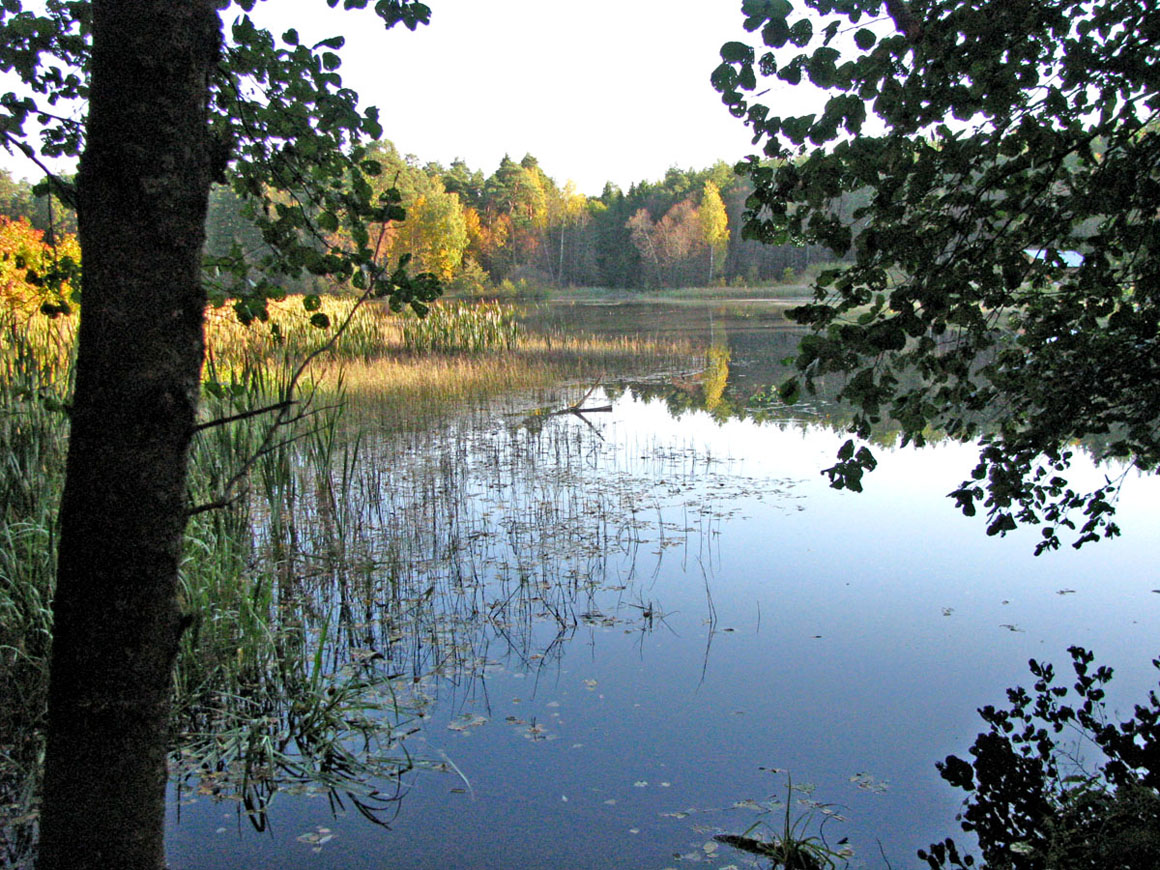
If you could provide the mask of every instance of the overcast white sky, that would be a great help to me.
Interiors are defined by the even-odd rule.
[[[721,158],[731,163],[752,151],[747,127],[730,115],[708,82],[724,41],[745,38],[739,0],[431,0],[432,23],[413,32],[400,25],[387,32],[372,13],[330,10],[323,0],[265,0],[255,10],[256,19],[279,35],[289,26],[298,29],[304,41],[342,34],[348,39],[342,53],[344,84],[359,92],[365,105],[379,105],[386,136],[403,152],[447,164],[458,157],[489,175],[505,153],[517,161],[530,152],[560,185],[573,179],[581,192],[597,196],[608,179],[626,188],[635,181],[661,179],[668,167],[705,168]],[[25,160],[0,152],[0,165],[23,177],[36,177],[37,170]],[[228,27],[237,9],[226,12]]]
[[[583,193],[598,194],[607,179],[626,187],[635,181],[660,179],[669,166],[701,168],[721,159],[733,162],[751,151],[747,129],[729,114],[708,82],[723,42],[745,37],[739,0],[426,0],[432,11],[431,24],[412,33],[401,25],[385,32],[371,13],[329,11],[322,0],[271,0],[260,7],[262,17],[322,37],[339,31],[347,37],[342,75],[367,103],[380,106],[386,136],[403,152],[447,164],[457,157],[490,175],[505,153],[518,161],[527,152],[538,158],[543,169],[561,185],[572,178]]]

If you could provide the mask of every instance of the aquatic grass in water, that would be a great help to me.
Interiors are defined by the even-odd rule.
[[[270,323],[247,328],[211,315],[205,379],[204,425],[192,447],[190,516],[181,575],[183,609],[192,617],[176,667],[175,730],[183,736],[174,771],[197,791],[238,795],[261,825],[266,804],[280,788],[341,791],[366,810],[386,808],[392,793],[360,784],[373,775],[384,789],[414,764],[401,742],[430,701],[431,681],[441,675],[483,673],[493,629],[522,661],[541,654],[539,622],[548,619],[552,637],[583,622],[577,601],[600,583],[601,544],[572,553],[572,536],[553,542],[538,533],[608,516],[612,507],[567,508],[560,495],[515,509],[509,521],[463,516],[457,498],[463,454],[440,454],[436,466],[384,459],[340,425],[337,403],[370,372],[405,372],[372,392],[402,396],[397,423],[416,413],[415,395],[425,396],[429,413],[446,415],[463,404],[530,384],[540,389],[566,378],[594,378],[629,359],[646,371],[660,359],[687,362],[686,347],[639,341],[523,336],[517,348],[477,354],[406,353],[398,319],[370,305],[353,313],[354,330],[328,354],[323,392],[308,384],[295,423],[270,436],[271,417],[261,411],[282,401],[292,360],[319,347],[325,336],[307,327],[291,301],[274,308]],[[65,319],[6,328],[1,349],[4,370],[0,484],[5,490],[0,567],[0,655],[4,656],[4,724],[27,739],[19,765],[12,746],[3,778],[4,825],[20,820],[4,840],[31,848],[28,808],[35,789],[36,723],[43,710],[50,629],[55,504],[63,478],[72,327]],[[521,547],[515,559],[495,549],[502,538]],[[427,439],[404,448],[404,457],[426,453]],[[482,580],[499,570],[498,588]],[[509,461],[491,453],[496,469]]]
[[[332,324],[350,320],[326,358],[333,360],[369,360],[393,354],[475,354],[514,349],[524,333],[517,321],[517,309],[496,303],[434,302],[423,317],[408,309],[395,313],[381,303],[331,295],[322,303]],[[220,357],[236,361],[302,359],[330,339],[330,331],[313,327],[301,297],[290,297],[269,305],[267,319],[242,326],[228,310],[210,310],[207,322],[209,343]]]
[[[26,317],[9,311],[0,320],[0,863],[15,866],[30,860],[35,845],[30,809],[39,784],[40,742],[37,731],[43,719],[47,689],[52,620],[50,608],[55,568],[55,512],[62,488],[68,424],[64,410],[68,395],[73,323],[67,318]]]
[[[834,846],[829,845],[824,833],[825,824],[829,821],[844,821],[832,805],[825,804],[803,797],[796,800],[797,805],[802,808],[795,819],[793,809],[795,791],[806,794],[813,790],[808,787],[794,786],[791,778],[787,773],[786,798],[783,803],[772,798],[764,804],[755,804],[762,817],[747,828],[742,835],[720,834],[714,836],[714,840],[741,851],[760,856],[772,863],[772,867],[784,870],[836,870],[839,864],[845,867],[854,853],[843,840]],[[767,821],[776,811],[782,816],[779,825]],[[816,833],[809,833],[815,822],[815,814],[820,815]]]
[[[702,353],[692,342],[653,339],[633,336],[609,337],[528,329],[521,324],[517,308],[495,303],[435,303],[423,319],[409,311],[395,314],[379,303],[365,303],[355,310],[346,332],[330,351],[314,362],[318,387],[328,391],[341,375],[346,397],[388,427],[415,428],[431,418],[504,394],[552,387],[567,381],[598,381],[615,372],[618,377],[652,375],[659,371],[693,370],[703,364]],[[284,367],[320,346],[329,336],[310,326],[300,299],[291,298],[271,306],[269,323],[244,326],[222,313],[211,317],[210,339],[211,355],[223,373],[232,365]],[[355,305],[353,298],[328,297],[323,304],[334,322],[344,319]]]
[[[517,346],[522,332],[517,322],[512,308],[494,303],[434,303],[422,318],[411,312],[404,316],[402,328],[403,348],[412,353],[464,353],[475,354],[499,350],[511,350]]]
[[[297,407],[296,425],[270,436],[268,415],[250,414],[285,394],[285,380],[266,370],[236,370],[228,383],[217,378],[206,407],[209,414],[232,422],[203,429],[193,452],[195,498],[210,501],[241,465],[252,464],[249,487],[243,495],[191,518],[182,573],[185,608],[196,617],[185,637],[176,670],[175,725],[182,735],[176,768],[179,784],[192,783],[195,793],[234,794],[243,802],[255,824],[262,827],[268,802],[282,788],[312,788],[341,794],[371,815],[388,807],[395,797],[363,782],[372,775],[385,783],[412,765],[395,736],[405,718],[394,699],[389,682],[371,668],[334,659],[332,633],[340,618],[326,579],[343,567],[343,530],[335,524],[336,506],[331,475],[335,459],[338,406]]]

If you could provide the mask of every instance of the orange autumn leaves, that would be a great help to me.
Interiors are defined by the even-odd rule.
[[[49,316],[68,314],[79,299],[80,248],[74,235],[58,234],[55,245],[47,241],[44,232],[35,228],[25,218],[13,219],[0,215],[0,309],[28,315],[38,311]]]

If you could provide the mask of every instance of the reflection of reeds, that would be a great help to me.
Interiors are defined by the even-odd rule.
[[[598,379],[609,373],[644,376],[659,371],[696,367],[698,354],[691,343],[629,336],[612,338],[554,332],[530,332],[519,325],[517,309],[492,303],[436,303],[421,320],[411,312],[393,313],[383,305],[367,304],[357,310],[340,342],[318,362],[314,373],[324,390],[341,374],[346,395],[361,406],[372,406],[379,425],[414,429],[433,416],[504,394],[552,387],[564,381]],[[227,316],[211,317],[210,341],[218,360],[258,362],[278,366],[309,353],[325,340],[326,335],[311,327],[301,302],[292,298],[271,307],[270,322],[243,327]],[[325,303],[333,322],[343,319],[354,300],[333,299]]]
[[[381,424],[391,428],[413,428],[458,406],[478,403],[507,394],[549,389],[563,382],[597,380],[611,372],[632,372],[643,376],[659,370],[689,367],[694,356],[686,346],[635,338],[617,338],[525,336],[517,348],[507,353],[478,357],[439,355],[430,357],[390,356],[369,362],[347,363],[343,368],[348,396],[356,400],[357,410],[372,410]]]
[[[368,813],[390,802],[392,781],[412,764],[401,742],[439,684],[468,685],[499,658],[525,664],[549,661],[560,639],[590,619],[613,619],[616,608],[592,604],[614,564],[635,559],[640,543],[640,517],[624,505],[637,497],[632,487],[592,487],[587,479],[592,438],[581,425],[553,425],[536,432],[496,424],[495,411],[474,417],[455,410],[492,396],[592,378],[627,366],[638,373],[687,363],[687,347],[633,339],[603,340],[519,334],[514,347],[439,353],[407,352],[398,318],[374,306],[355,312],[350,332],[322,361],[295,418],[271,441],[266,408],[281,401],[291,364],[324,341],[290,302],[273,308],[270,322],[245,328],[212,314],[205,380],[205,424],[196,437],[191,464],[190,505],[218,505],[191,515],[181,571],[183,607],[192,618],[176,668],[175,730],[184,736],[175,759],[182,780],[209,794],[239,794],[259,822],[272,791],[286,787],[343,790]],[[63,478],[72,329],[65,319],[4,326],[0,338],[0,701],[4,759],[0,757],[0,803],[27,808],[33,796],[51,624],[55,507]],[[28,822],[0,812],[2,848],[30,843]],[[395,434],[362,434],[349,423],[370,419]],[[241,467],[251,467],[245,488],[232,483]],[[421,429],[416,419],[443,419],[436,429]],[[344,398],[359,408],[358,415],[340,412]]]

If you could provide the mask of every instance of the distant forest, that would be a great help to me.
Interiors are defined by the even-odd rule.
[[[414,269],[435,273],[453,293],[529,292],[544,287],[598,287],[642,290],[689,286],[753,286],[796,281],[811,264],[832,260],[835,255],[827,249],[794,245],[769,245],[741,238],[742,214],[752,187],[723,161],[703,170],[671,168],[659,182],[641,181],[625,191],[608,182],[598,198],[578,193],[570,181],[561,188],[529,153],[516,163],[506,156],[489,176],[458,159],[448,167],[400,153],[387,139],[372,145],[370,156],[382,166],[380,174],[368,180],[379,188],[396,187],[402,195],[407,221],[384,228],[382,256],[390,262],[409,251]],[[244,216],[244,205],[229,186],[213,188],[207,231],[207,254],[224,255],[236,242],[246,251],[259,252],[264,243]],[[25,219],[43,232],[75,232],[75,216],[57,204],[50,210],[47,198],[35,196],[31,186],[0,170],[0,215]],[[844,201],[836,204],[847,220],[858,203]]]

